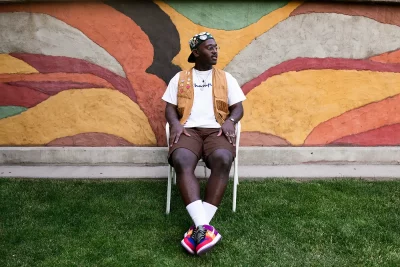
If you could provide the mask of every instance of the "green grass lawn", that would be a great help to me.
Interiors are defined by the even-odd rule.
[[[108,180],[42,180],[0,179],[0,266],[223,266],[400,266],[400,181],[374,182],[358,180],[339,180],[299,182],[288,180],[242,181],[238,189],[238,204],[236,214],[231,211],[232,199],[231,184],[212,224],[221,232],[223,239],[209,254],[199,257],[186,254],[180,245],[180,241],[191,222],[181,201],[177,188],[173,188],[171,215],[165,215],[166,181]]]

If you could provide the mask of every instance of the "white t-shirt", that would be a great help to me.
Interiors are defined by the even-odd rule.
[[[199,71],[193,68],[192,77],[194,89],[194,101],[190,115],[184,126],[187,128],[197,127],[206,128],[221,128],[220,124],[216,120],[213,106],[212,83],[212,70],[204,71]],[[227,85],[228,89],[228,105],[231,106],[246,99],[246,98],[237,81],[232,75],[226,72]],[[162,98],[165,101],[174,105],[177,105],[177,100],[179,77],[179,73],[177,73],[171,80]]]

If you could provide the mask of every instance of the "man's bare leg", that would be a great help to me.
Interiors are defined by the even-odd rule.
[[[194,174],[195,169],[197,165],[198,160],[196,155],[191,151],[187,149],[183,148],[177,148],[172,154],[172,161],[177,177],[177,181],[181,195],[185,205],[186,206],[195,201],[200,200],[200,188],[199,183],[197,179]]]
[[[172,162],[174,166],[177,176],[177,180],[180,192],[186,208],[196,227],[200,225],[208,224],[207,215],[200,197],[200,188],[199,183],[197,179],[194,174],[194,171],[197,165],[198,159],[196,155],[191,151],[187,149],[183,148],[177,148],[172,154]]]
[[[207,164],[211,171],[211,175],[207,183],[205,197],[202,206],[204,210],[207,222],[206,225],[199,226],[196,230],[196,234],[200,236],[197,240],[196,252],[198,255],[202,255],[212,248],[220,241],[222,237],[214,227],[210,225],[210,221],[222,199],[229,179],[229,173],[232,163],[233,156],[229,150],[223,149],[216,149],[207,159]],[[215,210],[211,214],[207,214],[206,207],[208,205],[212,206]]]
[[[233,159],[233,155],[229,150],[225,149],[216,149],[212,154],[208,156],[207,161],[208,165],[211,170],[211,174],[208,180],[206,188],[205,197],[204,201],[217,207],[218,207],[221,202],[226,188],[229,180],[229,174],[231,167]]]
[[[203,229],[204,225],[208,224],[206,213],[204,209],[203,204],[200,198],[200,188],[199,183],[194,173],[198,160],[197,156],[190,150],[183,148],[177,148],[172,154],[172,162],[176,172],[179,189],[186,208],[194,223],[185,234],[181,242],[182,246],[190,253],[193,254],[197,253],[197,245],[201,237],[205,236],[202,231],[198,233],[198,228]]]

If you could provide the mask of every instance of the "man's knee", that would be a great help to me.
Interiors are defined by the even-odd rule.
[[[211,170],[215,169],[216,170],[220,170],[229,171],[231,167],[233,159],[232,153],[228,150],[224,149],[216,149],[208,158],[208,164]]]
[[[196,167],[197,163],[198,160],[196,155],[192,152],[190,150],[184,149],[180,148],[182,149],[177,149],[171,154],[173,166],[178,173],[185,172],[193,172]]]

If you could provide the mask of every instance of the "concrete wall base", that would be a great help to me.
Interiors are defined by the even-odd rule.
[[[23,164],[34,165],[51,165],[55,164],[68,165],[136,165],[140,166],[149,165],[153,165],[158,166],[167,164],[167,148],[161,147],[0,147],[0,165],[19,165]],[[400,164],[400,147],[241,147],[239,151],[239,164],[247,166],[315,164],[332,164],[395,165]]]
[[[0,177],[51,178],[167,178],[167,148],[131,147],[50,147],[1,147],[0,152]],[[314,178],[341,178],[345,177],[374,179],[379,178],[400,178],[400,147],[242,147],[239,152],[239,173],[240,179],[261,178],[297,178],[301,179]],[[202,178],[209,176],[209,171],[199,166],[196,171],[197,177]]]
[[[302,180],[313,179],[346,178],[377,179],[400,179],[400,166],[390,165],[290,165],[286,166],[240,166],[239,171],[239,180],[250,179],[283,178],[293,178]],[[167,166],[30,166],[4,165],[0,167],[0,177],[17,178],[51,178],[62,179],[66,178],[81,179],[165,179],[167,176]],[[202,167],[198,167],[195,174],[199,178],[207,178],[210,173],[208,169],[206,176]]]

